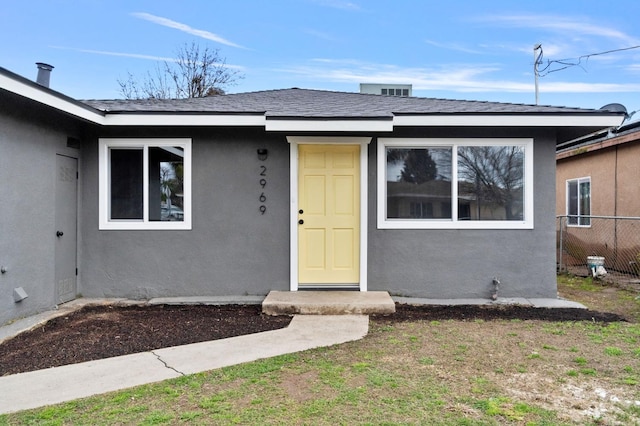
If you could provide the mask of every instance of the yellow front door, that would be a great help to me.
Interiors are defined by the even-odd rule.
[[[299,202],[298,221],[298,240],[299,254],[298,277],[300,285],[353,285],[359,283],[360,231],[360,174],[359,167],[360,145],[299,145],[299,153],[298,198]]]

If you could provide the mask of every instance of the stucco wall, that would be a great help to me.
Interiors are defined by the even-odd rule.
[[[0,322],[52,308],[56,303],[54,279],[55,205],[55,162],[57,153],[79,158],[80,177],[79,190],[78,293],[86,297],[124,297],[145,299],[154,297],[183,296],[264,295],[271,290],[288,290],[290,269],[289,150],[285,135],[266,135],[262,130],[206,129],[88,129],[47,110],[10,99],[16,107],[0,114],[0,182],[0,196],[5,208],[0,225],[0,264],[9,270],[0,276]],[[555,145],[552,133],[531,129],[431,129],[428,133],[409,130],[393,135],[399,137],[535,137],[535,211],[534,230],[378,230],[376,224],[376,144],[376,134],[369,146],[369,184],[368,273],[370,290],[389,290],[392,294],[439,298],[489,297],[494,276],[501,281],[499,296],[555,297],[554,157]],[[98,137],[192,137],[192,166],[193,229],[188,231],[99,231],[98,226]],[[266,166],[266,214],[259,212],[261,166]],[[23,287],[30,297],[16,304],[11,296],[15,287]],[[68,135],[82,140],[80,152],[66,146]],[[258,160],[257,148],[268,148],[267,161]]]
[[[571,157],[558,161],[556,180],[557,187],[556,200],[556,215],[567,215],[566,202],[567,180],[589,177],[591,178],[591,215],[612,216],[616,214],[615,192],[616,170],[616,155],[615,148],[611,148]]]
[[[81,289],[83,296],[145,298],[165,296],[266,294],[271,290],[289,290],[289,148],[284,135],[266,135],[260,131],[202,130],[188,132],[167,129],[153,132],[128,130],[101,134],[100,137],[193,137],[193,231],[99,231],[97,215],[97,137],[83,151],[84,207],[82,232]],[[376,137],[369,147],[369,226],[368,271],[370,290],[387,290],[394,294],[439,298],[490,297],[493,276],[502,281],[499,296],[556,297],[555,268],[554,186],[555,142],[551,135],[531,131],[489,131],[476,129],[456,133],[456,137],[532,137],[535,133],[535,230],[378,230],[376,226]],[[267,214],[261,215],[258,210],[260,164],[267,166]],[[264,162],[257,160],[256,149],[262,147],[269,149],[269,158]],[[452,135],[450,130],[430,132],[429,137]],[[425,137],[424,133],[404,132],[401,137]]]
[[[640,178],[640,169],[638,166],[638,159],[640,159],[640,141],[639,141],[618,146],[617,159],[617,193],[616,208],[618,216],[640,217],[640,190],[639,186]]]
[[[501,281],[499,297],[557,297],[555,262],[554,191],[555,141],[552,135],[533,130],[512,132],[500,131],[477,130],[473,132],[447,133],[431,133],[432,137],[456,136],[461,137],[534,137],[534,230],[406,230],[376,229],[375,208],[377,197],[375,185],[376,157],[375,142],[369,149],[370,160],[369,211],[369,290],[386,290],[393,294],[416,297],[435,298],[489,298],[493,289],[492,281],[495,276]]]
[[[84,296],[145,298],[179,296],[264,295],[271,290],[289,290],[289,147],[284,136],[269,136],[257,131],[238,131],[217,129],[189,131],[166,129],[158,131],[121,130],[117,132],[102,132],[99,137],[192,137],[193,174],[192,181],[193,228],[189,231],[98,231],[98,163],[97,138],[93,139],[85,151],[83,167],[85,209],[83,213],[83,255],[81,259],[82,292]],[[259,186],[261,166],[265,166],[267,184],[264,190]],[[267,198],[265,215],[261,214],[259,197],[263,190]],[[257,148],[268,148],[268,157],[264,162],[258,159]]]
[[[640,191],[638,185],[640,178],[640,170],[636,162],[640,155],[640,141],[631,141],[625,143],[587,152],[575,151],[573,155],[557,160],[557,182],[556,211],[558,215],[566,215],[566,181],[571,179],[591,177],[591,216],[640,217]],[[630,272],[634,269],[630,262],[634,262],[639,251],[636,227],[637,221],[633,220],[616,221],[609,219],[593,218],[589,227],[569,227],[563,236],[565,251],[563,258],[563,266],[585,265],[587,255],[597,255],[605,257],[605,267],[610,270]]]
[[[59,115],[54,115],[46,109],[26,104],[5,92],[0,92],[0,199],[2,206],[0,225],[0,265],[6,268],[7,272],[0,275],[0,325],[12,319],[23,317],[52,308],[57,304],[54,272],[55,212],[56,153],[78,158],[78,150],[67,148],[67,136],[78,137],[78,127]],[[12,291],[21,286],[29,296],[25,299],[15,304]],[[12,105],[10,110],[5,109],[4,105]]]
[[[566,180],[584,177],[591,177],[591,214],[599,216],[615,216],[636,217],[640,216],[640,200],[637,183],[640,179],[640,170],[637,163],[640,156],[640,142],[635,141],[587,153],[581,153],[559,160],[557,164],[557,184],[556,211],[558,215],[566,215]]]

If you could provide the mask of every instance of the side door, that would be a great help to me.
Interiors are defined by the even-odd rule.
[[[58,303],[63,303],[75,299],[77,292],[77,194],[78,172],[77,159],[61,155],[56,155],[56,164],[55,205],[55,228],[53,232],[55,240],[55,284]]]

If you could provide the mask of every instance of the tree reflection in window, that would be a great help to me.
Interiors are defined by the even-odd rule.
[[[149,217],[151,221],[184,221],[184,155],[183,148],[178,146],[163,146],[161,147],[149,147],[149,154],[150,159],[149,166]]]
[[[473,146],[458,145],[455,149],[451,147],[418,147],[386,148],[387,176],[387,219],[443,219],[466,220],[524,220],[524,147],[507,145]],[[452,206],[453,191],[452,182],[457,182],[457,217],[453,217]],[[452,168],[455,161],[456,169]]]
[[[524,148],[520,146],[459,146],[457,150],[458,168],[458,209],[460,213],[469,211],[469,218],[459,215],[459,219],[482,220],[523,220],[524,174]]]
[[[410,218],[435,219],[451,219],[451,155],[452,149],[448,147],[441,148],[440,147],[427,148],[387,148],[387,218],[397,219]]]

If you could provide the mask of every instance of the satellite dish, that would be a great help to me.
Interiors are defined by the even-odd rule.
[[[612,103],[605,105],[599,109],[602,110],[612,112],[621,112],[627,115],[627,110],[625,106],[621,104],[617,103]]]

